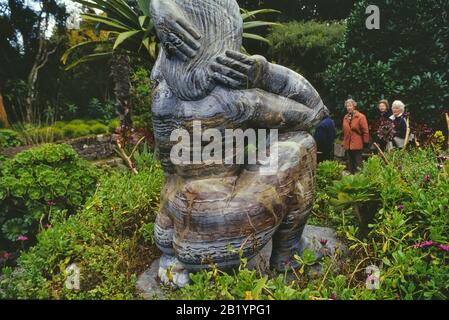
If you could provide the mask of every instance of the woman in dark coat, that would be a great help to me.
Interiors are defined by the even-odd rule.
[[[317,149],[318,153],[317,158],[318,163],[329,160],[333,160],[334,146],[334,141],[336,137],[336,130],[334,121],[328,116],[325,116],[323,120],[319,124],[315,131],[314,137],[317,144]]]
[[[404,115],[405,109],[405,104],[401,101],[398,100],[393,102],[392,109],[393,114],[390,118],[394,124],[394,134],[393,143],[394,147],[398,148],[402,148],[404,146],[407,133],[407,124],[406,119]]]
[[[379,114],[377,119],[373,125],[373,131],[375,132],[374,137],[375,141],[379,147],[382,151],[386,151],[388,143],[391,141],[392,121],[390,118],[391,114],[389,108],[389,102],[386,100],[381,100],[378,105]]]

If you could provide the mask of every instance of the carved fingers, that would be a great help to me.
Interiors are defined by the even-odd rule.
[[[201,35],[194,25],[187,20],[182,12],[174,2],[167,0],[162,4],[160,0],[152,1],[152,14],[156,22],[155,24],[157,33],[166,51],[169,56],[175,56],[184,61],[186,61],[195,57],[201,47],[201,43],[197,40],[201,39]]]
[[[215,73],[213,77],[221,84],[225,85],[229,84],[231,79],[233,85],[239,84],[238,89],[246,89],[259,87],[265,67],[268,63],[264,57],[260,56],[248,56],[239,52],[227,50],[224,55],[217,57],[216,62],[211,64],[211,68]],[[227,83],[222,83],[224,79]]]

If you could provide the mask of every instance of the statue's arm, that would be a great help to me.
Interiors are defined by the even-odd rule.
[[[282,132],[295,131],[308,131],[318,125],[321,120],[328,112],[327,108],[323,105],[320,107],[313,109],[301,103],[289,98],[272,93],[259,89],[246,90],[238,91],[240,96],[239,99],[242,105],[249,110],[245,113],[246,117],[244,121],[248,127],[257,128],[278,129]]]
[[[277,95],[291,99],[312,109],[321,109],[326,108],[323,103],[321,98],[313,86],[303,77],[297,73],[285,67],[275,64],[269,63],[263,56],[248,56],[238,52],[228,50],[224,56],[219,56],[211,66],[214,73],[213,77],[217,83],[236,89],[245,89],[258,88]]]

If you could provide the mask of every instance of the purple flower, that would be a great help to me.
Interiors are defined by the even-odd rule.
[[[429,183],[431,178],[430,177],[429,175],[425,175],[423,179],[423,183],[427,184],[428,183]]]
[[[330,298],[330,299],[335,300],[337,300],[337,297],[335,293],[331,293]]]
[[[10,256],[10,253],[9,253],[5,251],[2,255],[5,260],[9,260]]]
[[[435,245],[435,243],[431,240],[427,240],[429,241],[425,241],[421,243],[416,244],[413,246],[415,249],[422,248],[427,248]]]
[[[44,228],[48,229],[49,227],[50,229],[51,225],[47,223],[47,224],[44,225]]]
[[[328,242],[328,240],[326,239],[320,239],[320,241],[319,241],[322,246],[326,246],[326,245]]]
[[[17,240],[18,241],[27,241],[28,239],[28,237],[24,235],[22,235],[18,237]]]
[[[437,247],[443,251],[448,252],[449,252],[449,245],[443,245],[441,244]]]
[[[403,204],[399,204],[401,205],[398,205],[397,209],[400,210],[404,210],[405,206]]]
[[[55,202],[50,200],[51,201],[49,201],[46,203],[50,206],[53,206],[57,204]]]

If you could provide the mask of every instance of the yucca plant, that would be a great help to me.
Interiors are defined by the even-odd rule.
[[[80,43],[68,49],[61,58],[62,62],[66,64],[73,53],[85,47],[92,47],[94,52],[83,56],[66,67],[67,71],[81,63],[103,58],[111,58],[114,51],[120,49],[135,54],[143,54],[143,58],[155,61],[157,54],[157,40],[154,26],[150,17],[150,0],[137,0],[136,5],[130,5],[130,1],[124,0],[72,0],[81,4],[92,11],[89,13],[85,13],[81,15],[84,27],[106,32],[107,36],[107,40],[89,41]],[[243,27],[245,31],[256,28],[276,25],[278,23],[256,20],[257,16],[261,14],[274,13],[279,13],[279,11],[268,9],[249,11],[242,9]],[[243,37],[246,39],[250,39],[271,44],[269,40],[255,33],[244,32]]]
[[[70,48],[63,54],[61,60],[65,65],[73,53],[85,47],[93,47],[93,53],[87,54],[67,66],[66,70],[72,69],[81,63],[107,58],[111,60],[111,74],[115,84],[114,91],[117,101],[116,106],[123,128],[132,127],[131,116],[132,103],[130,92],[130,81],[131,67],[129,61],[129,54],[143,54],[143,58],[155,62],[157,55],[157,41],[155,29],[150,17],[150,0],[139,0],[135,1],[125,0],[72,0],[85,6],[90,11],[81,15],[82,20],[85,27],[105,32],[107,36],[105,40],[87,41],[78,44]],[[276,12],[278,11],[268,9],[252,11],[241,10],[245,30],[266,26],[272,26],[276,23],[254,20],[258,14]],[[265,37],[250,33],[243,33],[245,38],[271,43]]]

